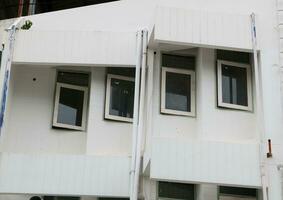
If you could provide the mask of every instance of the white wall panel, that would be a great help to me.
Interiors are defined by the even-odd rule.
[[[83,195],[112,196],[125,197],[129,196],[129,175],[130,159],[126,156],[102,156],[68,155],[37,155],[2,153],[1,155],[0,170],[0,193],[18,193],[68,195]]]
[[[156,42],[163,42],[207,47],[230,48],[234,49],[251,50],[252,48],[251,36],[250,21],[250,16],[242,14],[228,14],[209,12],[202,10],[188,10],[177,8],[163,7],[157,7],[156,14],[155,32],[154,34]]]
[[[135,52],[136,36],[135,32],[111,32],[89,31],[18,31],[15,47],[14,57],[13,59],[14,63],[29,63],[46,64],[69,65],[86,65],[90,66],[95,65],[109,65],[130,66],[135,65]]]
[[[240,144],[234,143],[214,142],[190,140],[186,140],[165,138],[154,138],[152,146],[152,152],[150,177],[155,179],[190,182],[226,184],[232,185],[245,186],[260,187],[261,183],[259,167],[259,144]]]

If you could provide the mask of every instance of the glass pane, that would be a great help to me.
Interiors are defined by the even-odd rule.
[[[257,189],[249,188],[232,187],[220,186],[219,190],[220,194],[231,195],[238,195],[250,197],[256,197],[257,195]]]
[[[134,82],[132,81],[121,80],[113,78],[111,80],[111,87],[110,102],[110,106],[109,111],[110,109],[110,115],[132,118],[133,116],[134,95]]]
[[[246,68],[232,66],[226,65],[222,65],[222,99],[224,103],[236,104],[237,105],[248,106],[248,102],[247,83],[247,73]]]
[[[163,54],[162,57],[162,66],[164,67],[177,68],[186,69],[190,69],[194,70],[195,66],[195,57],[189,56],[179,56],[175,55]]]
[[[57,77],[57,82],[69,84],[81,86],[88,86],[89,82],[89,75],[85,73],[75,73],[71,72],[59,71]]]
[[[190,75],[174,73],[170,72],[166,72],[166,96],[165,105],[166,109],[169,109],[181,111],[185,111],[190,112],[191,110],[191,79]]]
[[[59,103],[57,121],[59,123],[71,125],[76,126],[81,126],[82,124],[83,107],[84,97],[84,91],[73,89],[61,87],[59,99]]]
[[[159,182],[159,184],[158,193],[159,197],[176,199],[189,200],[194,200],[195,195],[194,192],[194,185],[192,184],[171,183],[169,183],[171,182]]]

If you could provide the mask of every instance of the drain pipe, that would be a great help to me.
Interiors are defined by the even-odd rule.
[[[142,58],[141,79],[140,93],[139,112],[139,120],[138,127],[137,142],[136,153],[135,172],[134,181],[133,196],[133,200],[137,200],[138,199],[139,185],[139,180],[141,164],[141,158],[142,142],[144,130],[144,115],[145,97],[145,93],[146,75],[147,55],[147,34],[148,34],[147,30],[142,30],[143,34],[142,41],[143,42],[142,49]]]
[[[138,31],[137,34],[136,58],[135,77],[135,83],[134,102],[133,122],[132,133],[132,147],[131,160],[130,179],[130,200],[135,200],[134,197],[134,193],[133,193],[135,186],[134,182],[135,178],[135,171],[136,157],[137,137],[138,130],[139,112],[139,106],[140,86],[140,70],[141,66],[142,48],[142,31]]]
[[[257,118],[257,124],[258,130],[260,133],[260,162],[260,170],[262,183],[263,193],[263,200],[268,200],[268,191],[267,176],[265,167],[265,163],[263,159],[263,156],[265,156],[263,149],[264,149],[265,142],[265,135],[264,116],[263,105],[261,100],[262,100],[261,90],[260,86],[260,82],[259,67],[258,63],[257,44],[257,39],[256,28],[255,15],[253,12],[251,15],[251,26],[252,36],[253,54],[254,66],[256,97]]]
[[[4,50],[2,56],[1,68],[0,75],[1,100],[0,115],[0,136],[2,133],[2,131],[5,117],[6,103],[8,95],[10,77],[10,73],[14,49],[15,37],[16,32],[22,20],[22,18],[18,18],[7,30],[8,34],[8,37],[5,43]]]

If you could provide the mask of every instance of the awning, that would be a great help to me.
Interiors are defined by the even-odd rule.
[[[126,67],[135,66],[136,32],[114,32],[92,31],[36,31],[30,30],[26,31],[20,30],[17,34],[16,38],[13,62],[17,64],[63,65],[70,65],[74,66],[78,65],[83,66],[117,66]]]
[[[156,12],[156,17],[154,29],[151,37],[150,46],[154,47],[160,44],[182,45],[199,47],[212,48],[226,49],[246,51],[252,51],[252,46],[251,29],[250,14],[237,14],[217,13],[200,10],[190,10],[168,7],[157,7]]]
[[[250,187],[261,187],[259,148],[259,144],[253,143],[242,144],[240,143],[216,142],[210,141],[198,141],[167,138],[154,138],[152,144],[152,149],[150,161],[150,177],[159,180],[165,180],[178,182],[209,183],[223,185],[228,185]]]
[[[2,153],[0,156],[1,160],[0,165],[0,193],[15,194],[25,193],[36,194],[62,195],[75,196],[87,195],[115,197],[129,197],[129,182],[130,160],[129,156],[101,156],[79,155],[35,155],[8,153]]]

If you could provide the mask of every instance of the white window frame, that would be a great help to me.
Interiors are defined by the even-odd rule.
[[[85,131],[86,127],[87,110],[88,104],[87,106],[88,98],[88,87],[79,86],[75,85],[57,82],[56,85],[55,101],[53,119],[53,126],[56,127],[72,129],[77,130]],[[80,126],[71,125],[57,122],[58,116],[59,100],[61,89],[62,87],[66,88],[71,89],[82,91],[84,92],[83,112],[82,115],[82,125]]]
[[[122,80],[135,82],[135,78],[131,77],[124,76],[112,74],[107,74],[106,94],[105,107],[105,119],[107,119],[119,121],[129,122],[133,122],[133,118],[124,117],[113,115],[110,114],[110,105],[111,87],[111,80],[112,78]]]
[[[195,117],[195,109],[196,111],[195,104],[196,93],[195,84],[195,71],[191,70],[181,69],[178,68],[162,67],[162,75],[161,80],[162,78],[161,85],[161,113],[175,115],[188,116]],[[175,110],[166,108],[166,73],[169,72],[180,74],[190,75],[191,87],[191,107],[190,112],[184,111]]]
[[[252,87],[251,66],[247,64],[235,62],[228,61],[222,60],[217,60],[217,74],[218,102],[218,106],[220,107],[229,108],[247,111],[252,111]],[[238,67],[245,68],[247,73],[246,75],[247,77],[247,90],[248,106],[245,106],[227,103],[223,102],[222,93],[222,64],[234,67]]]

